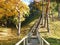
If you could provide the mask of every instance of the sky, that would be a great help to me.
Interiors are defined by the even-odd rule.
[[[34,1],[32,0],[21,0],[28,5],[32,2]]]

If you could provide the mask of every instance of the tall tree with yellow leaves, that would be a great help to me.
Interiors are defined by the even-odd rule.
[[[17,25],[18,25],[19,29],[18,27],[19,31],[18,33],[20,34],[21,20],[22,22],[25,18],[24,19],[25,14],[28,14],[29,10],[29,8],[26,4],[19,0],[0,0],[0,18],[2,18],[4,16],[8,17],[7,18],[11,16],[12,16],[16,17],[14,19],[14,23]],[[15,23],[16,19],[18,21]]]

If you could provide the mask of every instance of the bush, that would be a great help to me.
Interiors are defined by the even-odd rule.
[[[8,17],[4,15],[0,20],[0,26],[8,26],[9,27],[14,26],[18,23],[16,23],[17,21],[18,20],[14,18],[17,18],[13,15],[14,16],[8,16]]]

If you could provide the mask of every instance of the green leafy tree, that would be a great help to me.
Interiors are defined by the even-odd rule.
[[[56,0],[58,9],[58,18],[60,18],[60,0]]]

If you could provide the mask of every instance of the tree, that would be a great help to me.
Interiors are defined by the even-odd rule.
[[[1,15],[0,18],[2,18],[4,16],[8,17],[6,18],[13,16],[15,17],[13,19],[15,20],[13,22],[17,25],[19,25],[19,30],[20,30],[22,20],[23,22],[25,18],[24,19],[25,14],[28,14],[29,12],[29,8],[26,4],[19,0],[1,0],[0,3],[0,11],[1,9],[0,14]],[[19,33],[20,33],[21,32],[19,32]]]
[[[16,0],[1,0],[0,3],[0,19],[5,15],[7,16],[5,17],[14,16],[15,16],[14,20],[15,20],[14,23],[16,24],[15,21],[18,20],[17,18],[18,16],[18,11],[16,10],[17,3],[18,5],[18,7],[17,7],[19,10],[20,15],[21,17],[21,21],[24,21],[25,20],[24,16],[27,16],[24,14],[27,14],[28,16],[29,11],[29,7],[24,3],[22,1]]]
[[[60,18],[60,0],[56,0],[58,9],[58,18]]]
[[[18,0],[17,1],[15,0],[8,0],[4,1],[1,1],[0,4],[0,10],[1,10],[3,11],[0,11],[0,15],[1,14],[5,15],[4,14],[7,16],[12,16],[13,15],[17,16],[18,14],[17,10],[16,9],[16,4],[19,2],[18,6],[19,5],[18,7],[22,16],[20,17],[23,17],[23,13],[26,14],[29,12],[29,7],[24,3]],[[24,14],[24,16],[25,16],[25,15]]]

